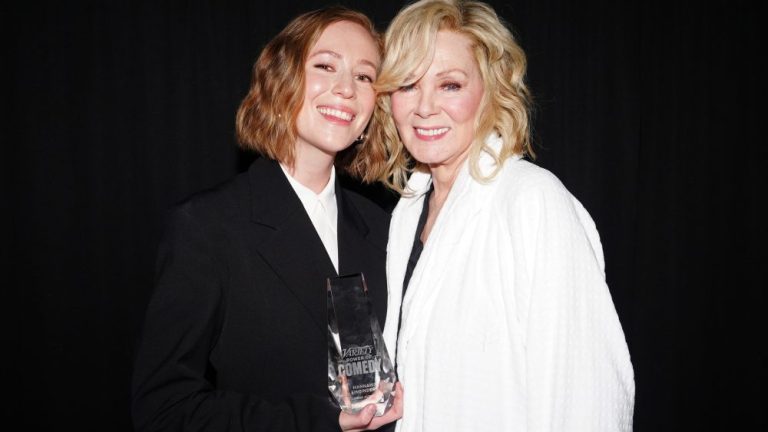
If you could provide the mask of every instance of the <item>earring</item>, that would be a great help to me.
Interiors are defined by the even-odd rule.
[[[365,141],[367,139],[367,135],[366,132],[363,132],[356,140],[357,143],[361,143]]]

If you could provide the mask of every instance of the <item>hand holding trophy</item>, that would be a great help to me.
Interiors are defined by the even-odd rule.
[[[367,288],[362,273],[353,275],[329,278],[327,292],[328,322],[328,387],[343,411],[350,414],[355,414],[370,404],[374,404],[376,408],[375,416],[382,416],[393,404],[393,394],[396,378],[377,318],[373,313],[373,308],[367,297]]]

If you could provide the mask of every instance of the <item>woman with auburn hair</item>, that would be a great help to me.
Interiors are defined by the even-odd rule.
[[[523,159],[534,156],[530,145],[529,92],[524,80],[526,65],[524,52],[490,6],[480,2],[427,0],[409,5],[399,12],[385,34],[385,56],[377,84],[380,94],[370,139],[389,156],[380,175],[403,194],[392,216],[387,260],[388,312],[384,336],[388,346],[396,346],[397,375],[408,391],[398,431],[615,431],[631,429],[634,400],[633,371],[624,335],[605,281],[603,252],[595,224],[584,208],[553,174]]]
[[[376,418],[374,404],[353,415],[341,412],[328,391],[327,364],[326,277],[364,272],[371,300],[380,322],[384,322],[386,307],[385,252],[389,215],[367,199],[338,184],[334,164],[338,153],[357,143],[341,169],[360,174],[377,156],[365,142],[365,131],[374,108],[376,94],[373,86],[380,63],[380,38],[366,16],[339,6],[302,14],[286,26],[264,49],[254,65],[251,86],[237,113],[237,132],[240,144],[261,154],[247,172],[212,190],[195,195],[174,209],[160,247],[155,291],[147,309],[142,340],[138,349],[133,378],[133,418],[136,430],[289,431],[329,431],[375,429],[400,417],[403,392],[397,384],[392,409]]]

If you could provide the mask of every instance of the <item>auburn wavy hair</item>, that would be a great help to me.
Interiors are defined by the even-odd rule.
[[[302,14],[296,17],[264,47],[253,66],[249,91],[239,106],[236,117],[236,134],[239,145],[243,148],[255,151],[264,156],[292,166],[295,156],[295,143],[297,139],[296,119],[303,103],[305,88],[305,63],[309,52],[325,29],[331,24],[342,21],[348,21],[359,25],[369,32],[381,53],[382,49],[381,38],[370,19],[361,13],[342,6],[333,6]],[[359,177],[368,172],[369,148],[365,142],[358,142],[353,149],[337,159],[338,167]]]
[[[474,56],[478,64],[484,85],[484,93],[480,108],[481,113],[475,127],[475,134],[468,158],[471,176],[481,182],[488,182],[496,175],[506,159],[515,154],[535,156],[530,141],[530,115],[531,97],[524,80],[526,69],[526,56],[508,28],[489,5],[476,1],[448,0],[422,0],[405,7],[396,16],[385,33],[384,49],[385,54],[375,88],[379,93],[370,128],[369,146],[379,149],[373,154],[386,153],[387,161],[377,164],[379,179],[398,192],[404,193],[409,173],[415,169],[427,169],[418,164],[407,151],[399,137],[392,115],[390,95],[402,87],[416,82],[427,69],[435,49],[435,39],[439,31],[453,31],[471,39]],[[484,176],[480,169],[479,160],[482,153],[490,155],[496,162],[495,170]],[[486,145],[485,140],[490,133],[498,133],[504,142],[502,148],[496,151]]]

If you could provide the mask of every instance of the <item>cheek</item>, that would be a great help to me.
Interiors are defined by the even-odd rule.
[[[444,104],[446,112],[448,112],[453,120],[458,123],[463,123],[471,121],[474,121],[479,109],[482,94],[471,94],[464,97],[449,101],[445,106]]]
[[[325,86],[324,80],[314,74],[308,73],[305,77],[305,98],[310,99],[314,96],[318,94],[322,93]]]
[[[375,107],[376,100],[376,96],[374,92],[370,89],[364,89],[358,92],[360,103],[360,109],[364,112],[366,116],[370,117]]]
[[[396,126],[399,129],[404,122],[407,116],[408,108],[407,103],[407,99],[401,95],[393,95],[391,98],[391,106],[392,116],[395,122]]]

